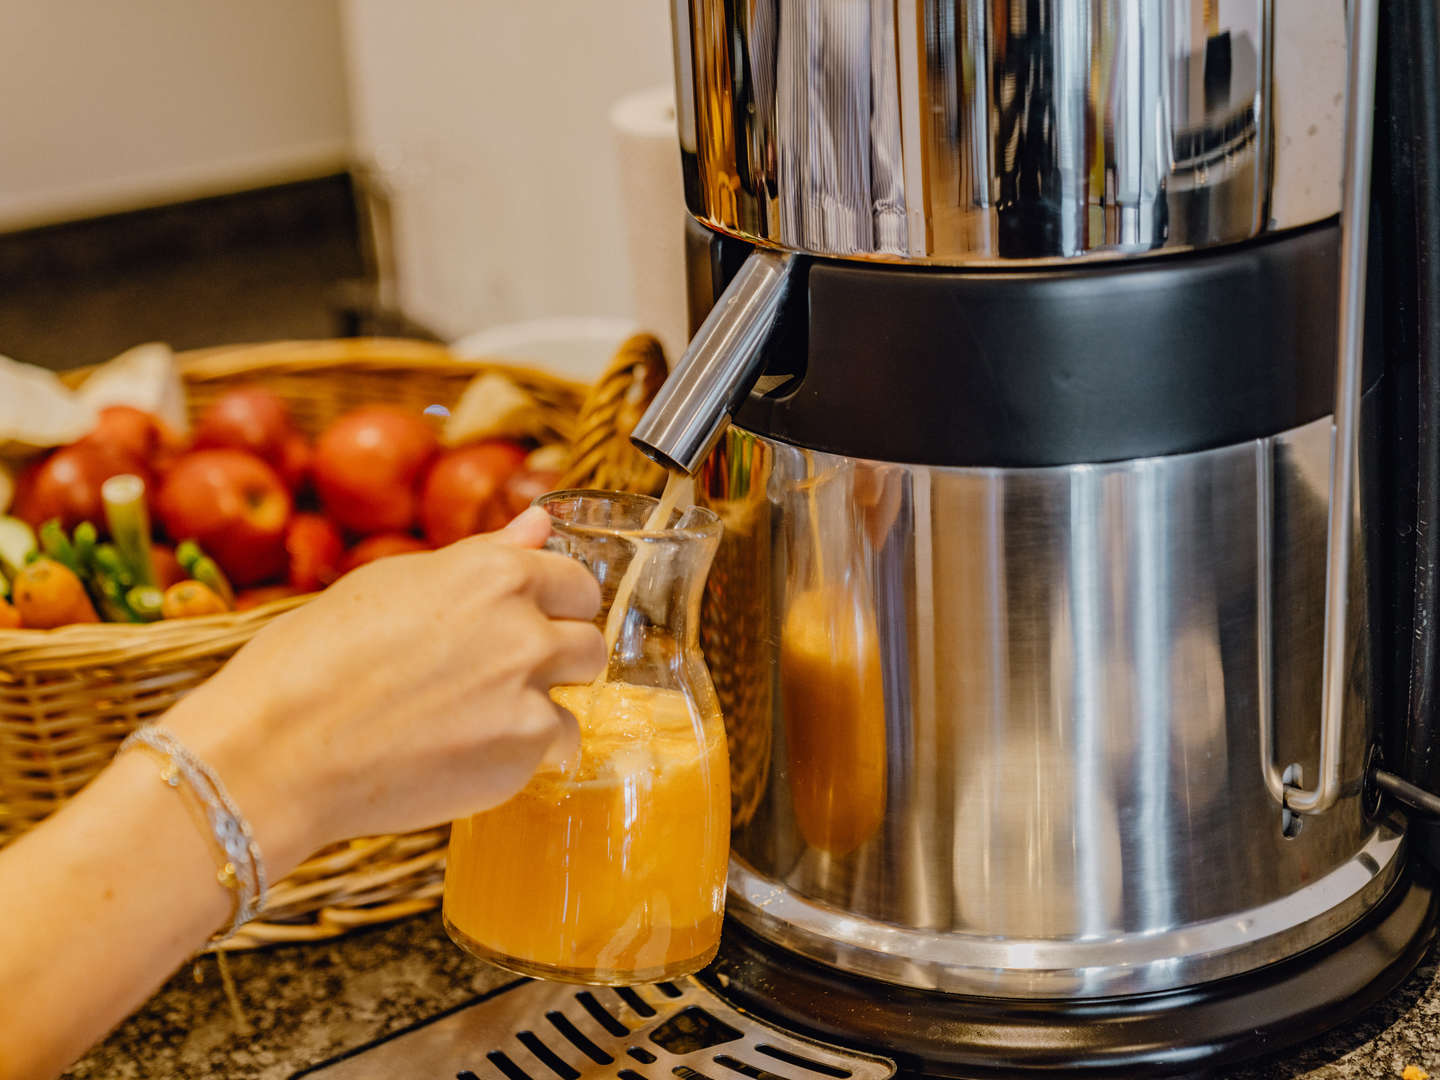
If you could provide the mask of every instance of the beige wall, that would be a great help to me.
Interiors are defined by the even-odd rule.
[[[630,92],[672,81],[668,3],[656,0],[344,0],[357,154],[376,163],[392,192],[403,303],[407,311],[450,336],[498,323],[552,315],[629,315],[632,303],[616,148],[607,117],[613,102]]]
[[[320,174],[344,164],[348,148],[348,117],[338,0],[0,0],[0,229],[20,227]]]

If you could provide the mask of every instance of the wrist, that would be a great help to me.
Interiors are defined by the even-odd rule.
[[[305,789],[297,772],[295,757],[275,746],[273,718],[260,696],[245,698],[226,694],[222,681],[213,679],[172,708],[163,720],[177,738],[221,779],[250,827],[271,883],[276,882],[321,845],[313,813],[304,801]]]

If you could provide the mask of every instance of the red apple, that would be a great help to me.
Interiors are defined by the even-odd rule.
[[[342,566],[342,573],[347,573],[359,566],[388,556],[413,552],[429,550],[428,546],[422,541],[407,533],[382,533],[366,538],[348,552]]]
[[[507,440],[487,440],[448,451],[435,462],[426,479],[421,504],[421,520],[426,536],[434,546],[441,547],[473,534],[502,527],[510,517],[503,492],[506,482],[522,467],[526,453],[523,447]]]
[[[108,452],[131,458],[156,471],[164,471],[185,448],[183,437],[163,421],[149,412],[127,405],[111,405],[100,410],[96,426],[78,441],[78,445],[92,446]]]
[[[252,386],[241,386],[225,392],[204,411],[197,425],[195,444],[197,448],[228,448],[246,450],[275,467],[281,462],[287,440],[295,433],[288,407],[282,398],[269,390]]]
[[[162,591],[172,585],[186,579],[187,575],[179,563],[172,548],[160,543],[151,543],[152,561],[157,585]]]
[[[339,418],[324,433],[316,447],[314,474],[317,491],[331,520],[356,533],[404,532],[414,524],[418,510],[418,485],[439,446],[430,424],[420,416],[392,406],[378,405],[359,408]]]
[[[286,485],[293,493],[298,493],[308,488],[312,480],[314,461],[314,449],[302,434],[294,432],[287,439],[281,449],[279,460],[274,464]]]
[[[517,516],[530,506],[535,499],[555,489],[562,475],[557,470],[543,470],[523,469],[507,479],[503,490],[507,512],[511,518]]]
[[[13,513],[37,528],[49,519],[58,518],[67,531],[83,521],[90,521],[103,532],[105,524],[101,485],[112,476],[127,473],[137,474],[148,481],[149,471],[143,462],[110,445],[81,442],[55,451],[26,470],[17,482]]]
[[[289,558],[289,574],[291,587],[300,592],[309,592],[321,589],[339,577],[339,568],[344,557],[344,546],[339,532],[329,520],[317,514],[301,513],[292,518],[286,532],[285,545]]]
[[[158,515],[172,541],[194,539],[214,559],[236,587],[247,587],[284,574],[287,564],[284,537],[292,506],[290,496],[274,469],[252,454],[232,449],[197,450],[181,458],[166,477],[156,500]]]

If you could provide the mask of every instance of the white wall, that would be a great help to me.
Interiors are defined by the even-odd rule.
[[[344,7],[356,152],[375,161],[393,194],[402,303],[407,312],[450,337],[496,323],[552,315],[625,315],[632,309],[615,148],[607,119],[611,104],[626,93],[672,81],[668,5],[664,0],[347,0]]]
[[[338,0],[0,0],[0,229],[15,228],[322,174],[345,164],[348,147],[348,120]]]

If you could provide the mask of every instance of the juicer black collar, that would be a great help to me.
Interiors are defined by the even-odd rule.
[[[894,266],[815,260],[802,267],[766,347],[764,372],[734,419],[747,430],[810,448],[862,458],[927,465],[1021,467],[1113,461],[1207,449],[1275,434],[1327,415],[1333,407],[1339,232],[1334,222],[1256,242],[1195,254],[1058,269],[1007,271]],[[748,246],[692,225],[690,260],[692,305],[706,309],[749,251]],[[1381,295],[1379,267],[1373,267],[1371,296]],[[1365,386],[1379,378],[1379,363],[1370,363]]]

